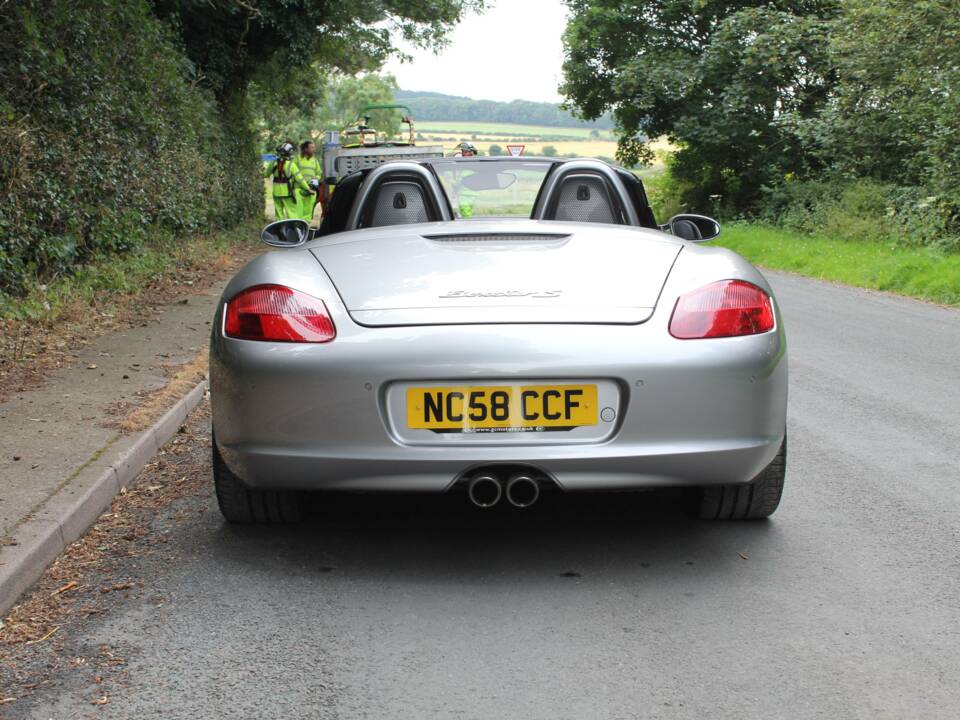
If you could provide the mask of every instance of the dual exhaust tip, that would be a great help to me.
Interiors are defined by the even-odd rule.
[[[468,485],[468,496],[474,505],[481,508],[489,508],[498,504],[504,496],[512,506],[518,508],[527,508],[536,503],[540,495],[540,486],[536,479],[529,475],[521,473],[512,475],[504,482],[492,473],[479,473],[470,479]]]

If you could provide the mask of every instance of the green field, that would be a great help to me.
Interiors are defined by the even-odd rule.
[[[939,253],[931,249],[894,247],[878,242],[841,240],[819,235],[808,235],[768,226],[744,223],[725,224],[719,239],[714,243],[732,249],[757,265],[866,288],[893,292],[947,305],[960,305],[960,255]]]
[[[577,127],[557,127],[487,122],[459,121],[442,121],[423,121],[415,122],[415,131],[426,134],[488,135],[503,138],[546,138],[558,137],[587,140],[591,138],[591,128]],[[600,138],[610,140],[614,137],[610,130],[598,130]]]

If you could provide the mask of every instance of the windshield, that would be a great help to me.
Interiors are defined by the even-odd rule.
[[[431,162],[451,203],[455,217],[465,219],[473,217],[530,217],[542,183],[551,166],[551,162],[540,160],[467,161],[445,160],[438,159]]]

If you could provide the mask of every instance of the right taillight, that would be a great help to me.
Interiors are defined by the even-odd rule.
[[[696,339],[741,336],[763,333],[773,329],[775,323],[771,298],[766,292],[754,284],[741,280],[726,280],[716,282],[685,294],[678,299],[669,324],[669,333],[677,339]]]

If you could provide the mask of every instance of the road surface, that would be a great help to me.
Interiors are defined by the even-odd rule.
[[[139,582],[137,592],[71,629],[60,651],[65,658],[95,654],[105,646],[123,657],[123,676],[106,681],[73,664],[57,670],[27,698],[0,708],[11,718],[123,717],[394,718],[945,718],[960,715],[960,312],[911,301],[770,273],[787,323],[791,362],[790,452],[784,501],[771,522],[715,524],[689,520],[671,494],[566,497],[522,513],[483,513],[451,499],[340,499],[318,508],[308,524],[293,528],[234,528],[223,525],[209,491],[183,498],[157,514],[150,531],[165,536],[163,556],[134,556],[110,572]],[[194,473],[208,472],[203,458]]]

